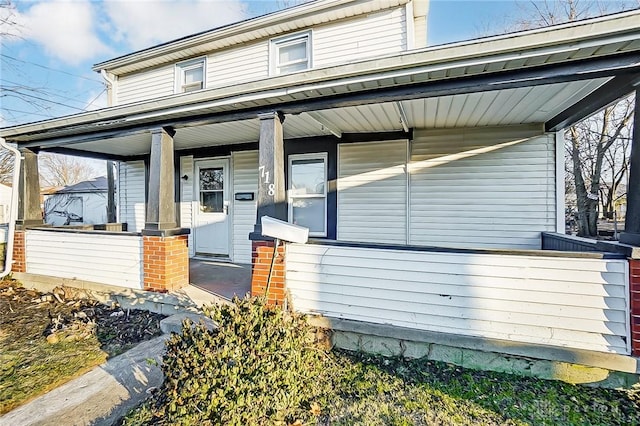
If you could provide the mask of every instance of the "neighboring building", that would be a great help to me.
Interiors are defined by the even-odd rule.
[[[172,290],[188,283],[188,256],[217,257],[240,263],[253,263],[252,293],[264,293],[274,242],[261,234],[260,218],[270,216],[309,227],[313,243],[287,245],[276,264],[268,299],[283,304],[287,293],[296,310],[321,314],[335,321],[365,323],[460,336],[474,348],[498,340],[492,348],[522,354],[523,348],[548,346],[554,359],[570,357],[557,347],[640,356],[640,301],[630,295],[640,290],[639,260],[627,253],[569,253],[542,251],[550,237],[562,240],[565,227],[563,129],[637,88],[640,81],[640,11],[441,46],[426,47],[426,0],[328,0],[305,3],[282,11],[214,29],[99,63],[93,68],[107,78],[112,107],[0,130],[0,135],[21,148],[25,157],[22,226],[15,237],[26,248],[16,256],[15,272],[46,275],[161,291]],[[38,182],[32,166],[39,150],[84,154],[118,161],[119,221],[128,224],[129,233],[74,232],[40,227],[31,207],[30,188]],[[626,241],[640,245],[640,212],[628,215]],[[65,253],[53,258],[47,252]]]
[[[4,224],[9,221],[9,217],[11,202],[12,193],[12,189],[9,185],[0,184],[0,224]]]
[[[44,222],[55,226],[64,225],[97,224],[105,224],[107,221],[107,200],[108,190],[106,177],[97,177],[90,180],[85,181],[72,185],[64,187],[46,195],[44,201]]]
[[[12,189],[9,185],[0,184],[0,244],[2,247],[0,250],[0,258],[2,261],[2,265],[4,265],[4,244],[7,240],[7,233],[9,218],[12,194]]]

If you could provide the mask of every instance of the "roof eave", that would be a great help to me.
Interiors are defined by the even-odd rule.
[[[281,23],[291,23],[298,19],[313,15],[321,19],[323,14],[338,8],[354,9],[356,6],[366,4],[369,10],[381,10],[406,3],[410,0],[378,0],[374,2],[369,2],[365,0],[320,0],[301,4],[279,11],[224,26],[185,37],[95,64],[92,68],[93,71],[105,70],[115,74],[126,73],[127,67],[133,64],[139,64],[166,55],[182,51],[199,46],[223,41],[226,46],[275,35],[279,32],[271,29]]]
[[[536,32],[524,36],[519,34],[515,37],[484,40],[407,52],[399,55],[389,55],[359,62],[276,77],[238,85],[205,90],[188,94],[173,95],[168,97],[68,116],[40,122],[26,124],[0,129],[0,135],[11,140],[18,140],[27,135],[32,135],[66,127],[93,126],[97,129],[116,127],[121,123],[130,122],[132,117],[144,115],[157,116],[176,108],[197,107],[202,104],[234,99],[239,101],[253,94],[274,96],[336,85],[355,80],[362,81],[386,78],[390,75],[404,74],[408,76],[419,71],[438,69],[445,70],[463,66],[495,62],[509,58],[524,58],[551,52],[561,52],[587,45],[603,45],[604,41],[611,43],[615,40],[631,40],[637,43],[640,38],[640,29],[636,24],[640,11],[594,22],[585,30],[577,32],[571,27],[564,27],[552,32]]]

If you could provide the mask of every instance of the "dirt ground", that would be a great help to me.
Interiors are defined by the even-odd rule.
[[[126,351],[137,343],[160,334],[159,322],[165,316],[145,311],[122,309],[118,306],[107,306],[91,299],[85,291],[58,287],[48,294],[24,288],[15,280],[5,280],[0,283],[0,413],[5,412],[85,372],[109,358]]]

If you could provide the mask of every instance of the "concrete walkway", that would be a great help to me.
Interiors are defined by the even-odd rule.
[[[235,296],[242,298],[251,290],[251,264],[237,264],[218,261],[214,259],[197,258],[193,258],[189,260],[190,272],[190,281],[191,285],[220,296],[230,300]]]
[[[0,426],[29,426],[33,425],[72,426],[98,425],[110,426],[130,409],[149,396],[149,389],[162,385],[163,375],[160,367],[164,350],[164,344],[171,331],[179,331],[183,320],[187,317],[197,322],[204,317],[196,314],[175,314],[163,320],[161,326],[164,335],[141,343],[134,348],[110,360],[80,377],[69,382],[0,417]],[[204,320],[210,328],[213,323],[208,319]]]

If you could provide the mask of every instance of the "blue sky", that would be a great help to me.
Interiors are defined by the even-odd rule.
[[[51,118],[106,106],[106,97],[101,77],[90,69],[93,64],[127,53],[190,34],[275,10],[296,2],[291,0],[79,0],[12,0],[15,10],[0,9],[1,18],[8,18],[17,25],[0,27],[2,35],[0,47],[0,83],[3,90],[0,96],[0,127]],[[431,0],[428,24],[428,43],[434,45],[503,32],[509,21],[522,12],[523,0]],[[22,91],[22,96],[16,96],[14,90]]]

